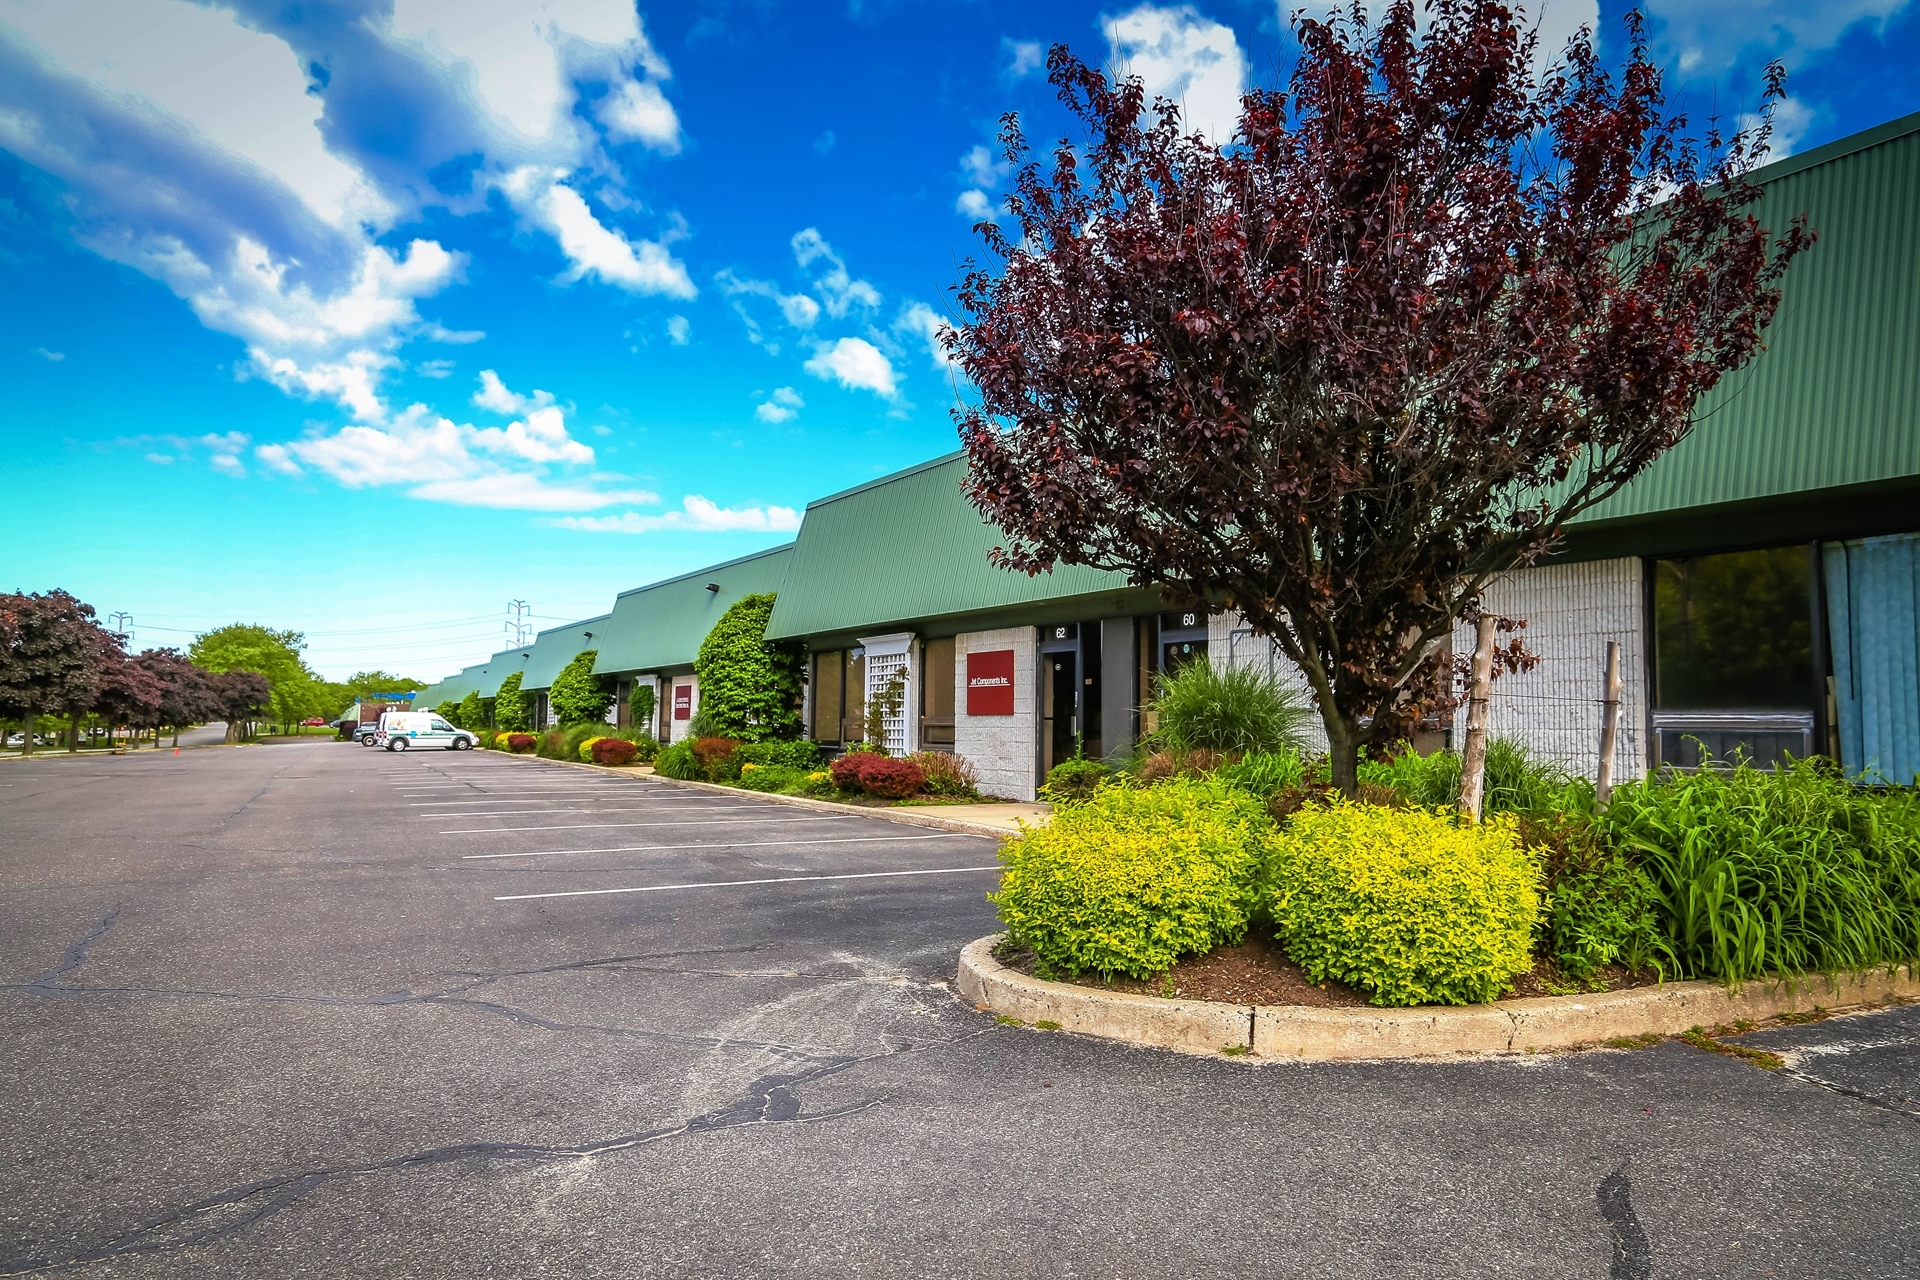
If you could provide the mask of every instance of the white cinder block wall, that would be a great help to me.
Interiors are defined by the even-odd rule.
[[[691,717],[699,712],[699,692],[697,679],[693,675],[673,676],[667,683],[666,695],[668,699],[669,733],[670,741],[677,743],[690,736]],[[672,704],[675,688],[682,685],[692,686],[692,700],[689,718],[685,720],[673,718]]]
[[[955,753],[973,763],[978,772],[980,790],[985,794],[1026,801],[1036,799],[1037,634],[1033,626],[962,634],[956,638],[955,679]],[[967,711],[967,654],[1008,649],[1014,651],[1014,714],[1010,716],[968,716]]]
[[[1268,639],[1247,633],[1245,619],[1236,612],[1211,614],[1208,626],[1208,659],[1213,664],[1248,666],[1273,675],[1279,682],[1295,691],[1308,716],[1305,726],[1306,747],[1309,752],[1325,752],[1327,739],[1309,683],[1298,667]]]
[[[1541,661],[1531,672],[1498,678],[1493,684],[1489,710],[1491,734],[1516,739],[1538,758],[1553,761],[1586,778],[1596,776],[1607,641],[1619,641],[1623,689],[1614,763],[1616,781],[1641,778],[1646,772],[1648,700],[1644,646],[1644,601],[1641,564],[1636,557],[1518,570],[1495,581],[1485,595],[1485,609],[1500,616],[1526,620],[1524,643]],[[1456,655],[1470,656],[1475,636],[1462,626],[1452,638]],[[1456,714],[1454,742],[1464,742],[1466,707]]]

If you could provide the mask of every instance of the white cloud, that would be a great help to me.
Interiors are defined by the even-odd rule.
[[[684,346],[690,342],[690,323],[686,316],[678,315],[669,317],[666,323],[666,331],[670,341],[675,345]]]
[[[1683,74],[1709,76],[1725,72],[1749,54],[1759,59],[1782,57],[1792,66],[1806,56],[1833,47],[1849,29],[1860,22],[1882,28],[1888,19],[1906,9],[1907,0],[1649,0],[1645,7],[1652,21],[1657,52]]]
[[[969,189],[962,192],[956,201],[955,208],[956,212],[966,215],[975,222],[987,220],[993,216],[994,210],[992,202],[985,192],[977,189]]]
[[[213,470],[237,478],[244,478],[249,474],[245,466],[234,453],[215,453],[210,457],[209,464]]]
[[[972,184],[983,188],[996,186],[1007,174],[1009,167],[1005,159],[997,160],[986,145],[976,145],[963,155],[960,162],[963,173]]]
[[[782,387],[775,390],[767,400],[756,407],[755,417],[764,423],[775,424],[792,419],[804,405],[804,399],[791,387]]]
[[[254,449],[254,456],[267,470],[294,476],[312,468],[351,488],[409,485],[411,497],[470,505],[537,510],[591,510],[618,504],[656,502],[658,497],[646,491],[603,487],[605,477],[553,478],[551,468],[585,468],[595,463],[594,449],[570,435],[563,411],[544,390],[524,396],[509,389],[492,370],[486,370],[473,400],[477,406],[499,413],[521,415],[505,426],[484,428],[458,423],[417,404],[383,423],[355,425]]]
[[[868,390],[891,400],[897,396],[896,376],[887,356],[865,338],[843,337],[830,344],[823,343],[816,346],[814,357],[805,363],[806,371],[821,379],[836,382],[849,389]]]
[[[1149,102],[1164,97],[1180,107],[1183,131],[1203,133],[1215,147],[1230,143],[1236,130],[1247,73],[1246,62],[1232,29],[1206,18],[1190,5],[1164,8],[1143,4],[1116,18],[1105,18],[1103,25],[1116,71],[1142,78]]]
[[[921,342],[935,371],[946,372],[950,369],[951,360],[940,341],[940,332],[946,322],[934,309],[924,303],[912,302],[902,307],[891,326],[895,334]]]
[[[649,515],[631,512],[599,517],[567,517],[554,520],[555,525],[584,531],[636,534],[668,529],[695,531],[739,531],[794,532],[800,527],[801,515],[796,509],[778,506],[751,506],[733,509],[723,508],[699,495],[686,495],[680,511]]]
[[[64,361],[66,357],[64,353],[44,347],[36,347],[36,352],[46,360],[57,363]]]
[[[414,365],[414,371],[420,376],[436,380],[450,377],[455,365],[453,361],[445,359],[434,359],[420,362]]]
[[[156,452],[148,452],[145,456],[146,460],[153,464],[160,465],[172,465],[175,461],[174,457]]]
[[[617,230],[602,225],[579,192],[555,180],[555,173],[529,167],[514,171],[501,186],[522,216],[551,233],[573,266],[559,278],[568,284],[591,274],[631,292],[691,299],[698,294],[684,267],[661,242],[645,240],[630,241]]]
[[[593,275],[631,291],[692,298],[695,291],[664,237],[642,238],[605,226],[570,185],[580,173],[601,174],[612,202],[620,176],[603,143],[634,141],[667,153],[680,148],[679,122],[662,89],[671,72],[646,38],[632,0],[338,0],[325,5],[287,5],[265,0],[5,0],[0,3],[0,145],[64,183],[82,245],[166,283],[209,327],[242,339],[253,371],[295,396],[335,399],[362,423],[384,420],[381,380],[400,365],[392,354],[409,339],[469,343],[484,336],[422,319],[415,304],[459,278],[464,259],[425,239],[390,252],[375,237],[433,205],[461,214],[484,208],[486,192],[531,167],[545,176],[515,207],[529,223],[554,236],[572,263],[567,280]]]
[[[1009,61],[1005,74],[1009,79],[1019,79],[1045,68],[1046,48],[1039,41],[1017,41],[1004,37],[1001,42],[1002,51],[1008,56]]]
[[[525,414],[552,404],[555,400],[551,393],[537,389],[529,396],[523,396],[507,388],[494,370],[488,368],[480,373],[481,387],[470,400],[474,406],[505,415]]]
[[[1792,155],[1813,124],[1816,112],[1804,102],[1791,96],[1774,103],[1773,131],[1769,141],[1767,160],[1780,160]],[[1761,127],[1762,119],[1758,113],[1745,113],[1740,117],[1739,126],[1742,131],[1753,131]]]
[[[851,278],[844,262],[835,253],[816,228],[808,227],[793,235],[791,245],[797,264],[804,269],[821,262],[826,267],[815,279],[814,288],[820,296],[828,314],[836,318],[843,318],[852,306],[875,309],[883,301],[878,291],[865,280]]]
[[[767,339],[752,311],[743,303],[743,299],[757,297],[772,302],[788,325],[799,330],[809,329],[816,323],[821,313],[820,304],[804,293],[786,294],[770,281],[740,277],[729,269],[722,269],[714,278],[724,294],[733,300],[734,309],[745,325],[750,339],[777,355],[779,344]]]
[[[676,112],[655,82],[629,80],[608,95],[599,106],[598,113],[615,141],[638,141],[664,154],[677,154],[681,148],[681,130]]]

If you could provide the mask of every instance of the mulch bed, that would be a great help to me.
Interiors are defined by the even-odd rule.
[[[1365,993],[1334,980],[1315,985],[1275,941],[1251,934],[1244,942],[1182,959],[1165,973],[1143,981],[1118,975],[1109,981],[1087,973],[1074,984],[1092,988],[1170,998],[1272,1006],[1363,1007],[1371,1004]],[[1557,975],[1544,962],[1516,978],[1514,989],[1501,999],[1570,994],[1569,988],[1590,990]],[[1656,979],[1651,975],[1634,975],[1615,965],[1597,974],[1599,989],[1612,990],[1652,984]],[[1029,951],[1003,947],[995,952],[1001,964],[1033,976],[1037,958]]]

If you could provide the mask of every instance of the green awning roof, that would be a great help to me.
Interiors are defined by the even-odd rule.
[[[528,690],[548,689],[563,668],[583,651],[597,647],[603,638],[604,624],[610,615],[603,615],[539,632],[529,648],[521,688]],[[504,679],[509,670],[502,670],[499,678]]]
[[[701,643],[725,610],[746,595],[783,591],[794,544],[787,544],[622,593],[618,597],[599,641],[595,672],[601,674],[659,671],[691,666]],[[708,591],[708,584],[715,584],[720,590]]]

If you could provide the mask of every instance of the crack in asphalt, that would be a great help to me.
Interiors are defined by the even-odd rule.
[[[1608,1276],[1610,1280],[1649,1280],[1652,1272],[1652,1256],[1650,1242],[1639,1222],[1631,1200],[1631,1184],[1626,1174],[1627,1163],[1623,1160],[1599,1185],[1596,1196],[1600,1215],[1610,1228],[1612,1255]]]
[[[295,1171],[221,1189],[202,1199],[155,1214],[112,1239],[63,1253],[0,1259],[0,1278],[69,1270],[118,1257],[157,1253],[212,1243],[261,1222],[330,1182],[471,1160],[519,1162],[581,1161],[641,1148],[670,1138],[763,1124],[811,1124],[848,1116],[883,1104],[889,1094],[812,1112],[805,1111],[798,1087],[842,1074],[864,1064],[933,1048],[949,1047],[998,1029],[994,1025],[943,1040],[911,1041],[886,1028],[878,1036],[884,1051],[863,1055],[823,1055],[784,1044],[727,1037],[704,1037],[557,1023],[496,1002],[467,1000],[455,994],[523,973],[479,974],[476,981],[443,993],[398,992],[379,997],[357,998],[67,987],[53,981],[79,970],[92,947],[114,929],[118,909],[104,917],[86,936],[65,949],[61,963],[30,983],[11,987],[44,997],[66,999],[129,994],[175,995],[349,1006],[382,1006],[422,1003],[462,1006],[556,1032],[591,1031],[707,1048],[745,1047],[804,1065],[798,1070],[763,1074],[748,1084],[736,1099],[678,1123],[574,1144],[550,1144],[478,1141],[426,1148],[378,1160]],[[613,957],[529,970],[525,974],[577,971],[644,957]],[[655,954],[644,958],[756,950],[765,943],[746,947]],[[839,981],[873,982],[864,976]]]

